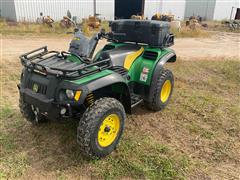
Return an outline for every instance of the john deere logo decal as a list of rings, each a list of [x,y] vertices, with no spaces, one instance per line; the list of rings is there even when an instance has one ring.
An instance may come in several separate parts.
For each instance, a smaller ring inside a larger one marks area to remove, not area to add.
[[[33,84],[33,86],[32,90],[37,93],[39,88],[37,84]]]

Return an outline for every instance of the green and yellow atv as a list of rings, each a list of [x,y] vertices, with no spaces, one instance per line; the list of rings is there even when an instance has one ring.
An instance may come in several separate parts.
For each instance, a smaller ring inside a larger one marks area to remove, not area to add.
[[[103,157],[111,153],[116,147],[123,132],[126,113],[130,114],[132,108],[142,102],[150,109],[154,111],[158,111],[164,108],[169,102],[172,92],[174,84],[174,80],[172,72],[164,68],[164,64],[168,62],[176,62],[176,57],[175,52],[167,47],[174,44],[174,36],[169,33],[169,26],[168,22],[152,21],[126,20],[119,20],[110,22],[111,32],[105,33],[103,30],[89,39],[84,36],[79,29],[75,29],[74,38],[70,45],[69,52],[50,51],[45,47],[40,48],[20,56],[23,67],[20,84],[18,86],[20,94],[20,98],[19,105],[21,112],[27,120],[34,124],[44,122],[48,119],[52,119],[75,118],[80,120],[77,132],[77,141],[83,154],[89,157]],[[109,43],[92,58],[98,41],[103,38],[107,39]]]

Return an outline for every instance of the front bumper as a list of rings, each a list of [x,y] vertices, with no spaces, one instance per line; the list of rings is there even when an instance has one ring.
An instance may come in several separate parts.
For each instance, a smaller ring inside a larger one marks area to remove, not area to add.
[[[75,117],[81,114],[81,110],[84,109],[84,106],[82,105],[75,106],[75,107],[69,103],[65,102],[64,103],[60,102],[55,102],[54,99],[48,99],[45,95],[38,93],[33,92],[31,89],[26,88],[22,88],[19,86],[18,85],[20,95],[21,95],[24,101],[25,102],[34,106],[38,108],[40,112],[41,113],[48,117],[52,119],[61,118],[66,118]],[[61,109],[62,109],[65,108],[67,113],[61,114]],[[78,109],[76,112],[76,108]]]

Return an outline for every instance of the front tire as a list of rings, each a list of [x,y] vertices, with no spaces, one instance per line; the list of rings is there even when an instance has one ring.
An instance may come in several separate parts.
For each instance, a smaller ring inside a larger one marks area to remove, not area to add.
[[[174,85],[174,78],[173,74],[170,70],[166,69],[163,69],[163,71],[161,71],[159,77],[158,77],[156,82],[152,82],[151,87],[149,87],[153,89],[153,94],[150,94],[149,101],[145,101],[146,106],[151,110],[156,111],[158,111],[164,109],[169,102],[169,101],[171,97]]]
[[[121,137],[124,128],[124,124],[126,117],[125,111],[123,105],[117,100],[113,98],[102,98],[94,102],[94,104],[89,107],[83,115],[79,123],[79,126],[77,132],[77,140],[81,150],[84,155],[90,158],[98,157],[98,158],[106,156],[110,154],[116,147]]]

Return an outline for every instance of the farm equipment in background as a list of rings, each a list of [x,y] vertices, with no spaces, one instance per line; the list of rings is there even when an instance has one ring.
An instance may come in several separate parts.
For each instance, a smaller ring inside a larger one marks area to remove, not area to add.
[[[86,19],[87,24],[89,28],[94,29],[98,29],[101,25],[101,19],[97,17],[101,14],[99,14],[96,12],[97,6],[96,0],[93,0],[93,16],[89,16],[88,19]]]
[[[192,16],[188,19],[190,20],[186,22],[186,26],[190,28],[192,30],[196,30],[200,28],[201,26],[199,23],[199,18],[195,17],[196,16]]]
[[[36,22],[39,24],[45,24],[49,27],[52,28],[53,26],[54,20],[49,16],[43,16],[43,13],[40,13],[40,17],[38,17]]]
[[[67,16],[64,16],[62,20],[60,22],[60,27],[67,29],[72,28],[70,27],[75,27],[76,21],[75,23],[72,19],[72,16],[69,10],[67,12]]]
[[[200,16],[192,16],[188,18],[190,19],[186,21],[186,27],[190,27],[188,28],[194,31],[197,30],[198,30],[202,28],[206,28],[209,26],[207,25],[209,24],[205,23],[202,22],[203,18]]]
[[[171,14],[172,13],[164,14],[156,13],[156,14],[152,16],[151,20],[163,21],[171,23],[170,24],[171,29],[176,29],[179,33],[181,30],[181,21],[177,20],[174,20],[175,15]]]
[[[173,21],[175,16],[173,14],[169,13],[164,14],[156,13],[156,14],[152,16],[151,20],[155,20],[162,21],[170,22]]]
[[[97,16],[97,15],[93,16],[89,16],[87,20],[88,27],[93,28],[91,29],[96,29],[100,27],[101,25],[101,21]]]
[[[160,13],[156,13],[156,14],[152,16],[151,20],[156,20],[160,21],[161,17]]]
[[[64,16],[62,20],[60,21],[60,25],[63,29],[64,28],[68,29],[73,26],[72,20],[68,17],[66,16]]]
[[[231,19],[221,22],[224,24],[229,27],[232,31],[237,30],[239,30],[240,28],[240,8],[234,7],[233,6],[231,11],[230,18]],[[236,13],[233,19],[233,13],[234,9],[236,9]]]
[[[131,19],[139,20],[143,20],[144,18],[144,16],[137,15],[133,15],[132,14]]]
[[[165,13],[167,14],[162,14],[162,16],[161,20],[164,21],[170,22],[173,21],[175,16],[174,15],[170,13]]]
[[[238,30],[240,29],[240,20],[229,20],[221,22],[231,30],[233,31]]]
[[[53,26],[54,21],[50,16],[46,16],[44,17],[43,18],[43,24],[45,24],[49,27],[52,28]]]

